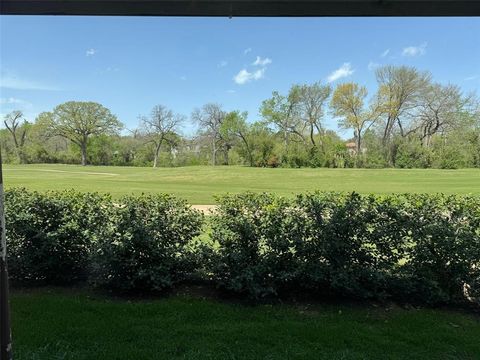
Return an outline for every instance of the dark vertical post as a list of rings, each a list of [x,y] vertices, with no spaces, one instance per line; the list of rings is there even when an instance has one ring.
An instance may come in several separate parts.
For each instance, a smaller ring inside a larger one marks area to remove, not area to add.
[[[5,220],[4,203],[3,176],[1,153],[1,148],[0,150],[0,229],[1,235],[0,247],[1,254],[0,265],[0,344],[0,360],[11,360],[12,358],[11,329],[10,324],[9,295],[8,276],[6,254],[7,254],[6,243]]]

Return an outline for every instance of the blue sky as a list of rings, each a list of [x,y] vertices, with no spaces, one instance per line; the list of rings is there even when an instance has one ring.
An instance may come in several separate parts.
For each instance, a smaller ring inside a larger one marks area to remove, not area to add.
[[[258,110],[262,100],[268,98],[274,89],[285,93],[293,83],[329,82],[333,85],[343,81],[355,81],[367,86],[372,95],[375,89],[374,67],[383,64],[404,64],[431,71],[436,82],[457,84],[467,91],[480,91],[480,18],[232,18],[66,17],[23,17],[1,16],[0,21],[0,111],[2,115],[16,109],[22,109],[31,122],[41,111],[50,111],[58,104],[70,100],[99,102],[109,108],[129,128],[136,128],[140,114],[148,114],[154,105],[163,104],[177,112],[189,116],[193,109],[209,102],[221,103],[225,110],[248,110],[250,122],[259,119]],[[190,135],[195,129],[187,123],[182,131]],[[335,129],[335,119],[326,119],[327,127]]]

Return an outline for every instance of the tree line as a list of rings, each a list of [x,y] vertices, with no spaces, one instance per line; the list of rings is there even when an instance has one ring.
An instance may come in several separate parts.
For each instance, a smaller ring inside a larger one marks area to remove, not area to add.
[[[182,136],[179,129],[189,118],[161,105],[155,105],[148,116],[140,116],[138,128],[123,133],[124,126],[110,110],[98,103],[70,101],[57,106],[51,111],[42,113],[32,122],[27,121],[21,111],[14,111],[4,117],[5,129],[0,130],[0,139],[6,161],[13,163],[74,163],[101,165],[147,166],[226,165],[242,164],[260,167],[360,167],[441,168],[480,167],[480,102],[475,93],[466,94],[457,85],[436,83],[429,72],[406,66],[382,66],[375,71],[377,86],[375,93],[369,95],[366,87],[354,82],[341,83],[335,87],[320,82],[293,85],[285,95],[276,91],[261,103],[259,110],[260,120],[247,122],[247,113],[239,110],[225,111],[220,104],[209,103],[193,111],[189,119],[199,128],[194,136]],[[327,117],[335,118],[340,129],[349,131],[354,136],[346,141],[336,132],[325,127]]]

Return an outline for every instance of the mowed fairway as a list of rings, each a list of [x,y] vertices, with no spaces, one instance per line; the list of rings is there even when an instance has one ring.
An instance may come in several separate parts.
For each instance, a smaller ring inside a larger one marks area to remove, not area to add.
[[[478,359],[480,355],[480,329],[478,317],[451,311],[427,309],[405,310],[398,307],[350,307],[346,305],[275,305],[243,306],[239,304],[183,296],[141,301],[121,301],[107,298],[84,291],[53,289],[39,289],[12,292],[13,347],[16,360],[142,360],[146,359],[185,360],[253,360],[257,359],[274,360],[305,360],[326,359],[330,360],[377,359]]]
[[[381,194],[389,193],[426,192],[430,193],[439,192],[451,194],[480,194],[480,169],[443,170],[433,169],[285,169],[255,168],[235,166],[197,166],[174,168],[99,167],[98,166],[54,165],[4,165],[4,182],[6,187],[25,187],[32,190],[44,191],[49,190],[74,189],[81,191],[111,193],[114,197],[126,194],[155,193],[170,193],[186,199],[190,204],[215,204],[214,195],[246,191],[261,192],[270,192],[285,196],[308,191],[320,190],[333,191],[352,191]]]

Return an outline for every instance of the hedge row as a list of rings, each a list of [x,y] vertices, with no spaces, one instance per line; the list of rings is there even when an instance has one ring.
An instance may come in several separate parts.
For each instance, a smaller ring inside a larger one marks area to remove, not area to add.
[[[227,289],[245,293],[255,298],[280,295],[288,291],[307,291],[326,295],[380,299],[389,298],[407,302],[448,303],[478,297],[480,290],[480,198],[467,196],[417,195],[362,196],[357,194],[313,193],[289,200],[266,194],[260,195],[247,194],[223,197],[213,224],[213,239],[220,244],[214,262],[214,272],[217,282]]]
[[[27,191],[23,188],[6,191],[5,197],[9,271],[12,282],[24,285],[64,285],[88,279],[93,285],[120,291],[156,291],[166,289],[187,278],[189,272],[199,266],[195,261],[196,255],[190,248],[192,239],[200,234],[203,218],[201,213],[190,208],[186,202],[168,195],[128,196],[115,200],[106,195],[77,193],[72,191],[40,193]]]
[[[17,189],[6,192],[7,229],[10,273],[13,283],[30,284],[68,284],[87,279],[92,285],[119,291],[160,291],[201,273],[205,280],[213,280],[217,286],[256,299],[282,296],[290,292],[318,294],[324,296],[393,300],[435,304],[461,302],[467,300],[478,302],[480,297],[480,197],[412,194],[382,196],[329,193],[312,193],[287,199],[267,194],[243,194],[220,197],[217,213],[208,220],[212,228],[210,241],[200,241],[198,237],[205,222],[202,214],[190,208],[186,202],[167,195],[126,197],[116,200],[104,195],[70,192],[51,192],[43,194]]]

